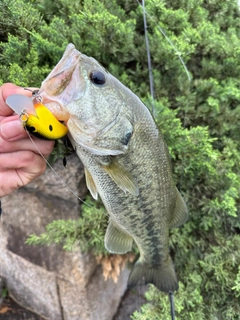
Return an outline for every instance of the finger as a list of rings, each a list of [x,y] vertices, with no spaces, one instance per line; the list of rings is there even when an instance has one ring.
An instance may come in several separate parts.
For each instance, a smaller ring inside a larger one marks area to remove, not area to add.
[[[34,175],[38,175],[42,174],[45,169],[46,165],[45,166],[46,163],[44,159],[39,155],[31,151],[17,151],[12,154],[12,156],[8,156],[10,155],[6,153],[1,153],[0,156],[0,171],[1,175],[4,170],[17,169],[15,170],[21,169]]]
[[[0,137],[1,137],[5,140],[12,141],[21,139],[27,137],[27,134],[24,128],[22,123],[19,119],[19,117],[18,115],[15,115],[0,119]]]
[[[28,136],[24,139],[9,142],[1,138],[0,139],[0,153],[7,153],[9,154],[13,152],[20,151],[31,151],[37,154],[43,154],[44,156],[48,156],[52,152],[54,145],[54,141],[48,141],[37,139],[33,139],[33,141],[30,140]]]
[[[0,180],[5,182],[0,184],[0,197],[4,196],[25,185],[42,174],[46,168],[46,163],[43,158],[33,152],[20,151],[15,153],[13,157],[9,157],[9,154],[0,154]]]
[[[16,84],[9,83],[5,83],[7,84],[3,84],[0,88],[0,116],[8,116],[12,114],[13,112],[7,105],[5,101],[6,101],[7,97],[13,94],[20,94],[31,97],[32,96],[32,92],[24,89],[24,88],[14,85]]]

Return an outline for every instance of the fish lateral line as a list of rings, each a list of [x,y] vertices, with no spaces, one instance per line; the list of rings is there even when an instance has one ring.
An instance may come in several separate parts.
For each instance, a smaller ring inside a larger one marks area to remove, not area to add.
[[[141,6],[143,14],[144,30],[147,55],[148,63],[149,77],[150,91],[152,99],[151,103],[152,111],[152,115],[154,116],[155,111],[154,98],[155,100],[154,81],[152,72],[151,55],[150,48],[148,38],[148,30],[146,15],[149,19],[153,20],[153,18],[147,11],[145,7],[145,2],[146,1],[142,0],[142,4],[137,0],[136,1],[140,7]],[[179,59],[182,65],[187,76],[189,85],[190,85],[192,79],[189,71],[181,55],[181,52],[179,52],[171,40],[166,34],[164,30],[156,23],[155,24],[156,26],[161,33],[171,46],[175,52]],[[175,315],[174,296],[173,291],[169,291],[168,293],[169,297],[170,309],[171,320],[176,320]],[[184,120],[184,128],[185,126],[185,119],[186,115],[185,113]]]
[[[132,237],[140,251],[140,257],[134,266],[128,281],[128,286],[132,287],[138,284],[139,280],[144,279],[145,284],[152,283],[161,291],[168,293],[178,289],[178,282],[172,261],[169,255],[168,240],[168,229],[170,219],[173,227],[178,226],[182,220],[182,215],[177,212],[171,220],[172,212],[176,205],[176,193],[175,184],[171,171],[167,150],[164,146],[163,137],[156,129],[156,125],[145,105],[120,82],[115,81],[114,77],[110,76],[111,81],[107,85],[107,90],[111,90],[111,94],[107,91],[107,97],[102,98],[102,87],[89,85],[93,82],[90,77],[84,78],[83,89],[88,86],[91,90],[75,103],[65,104],[66,110],[75,118],[73,123],[77,129],[68,122],[72,142],[78,149],[77,155],[88,168],[88,183],[90,191],[95,198],[97,197],[96,183],[109,216],[119,224],[121,229],[116,229],[114,225],[109,227],[105,243],[107,248],[114,252],[124,252],[130,248],[130,241],[117,240],[109,245],[109,239],[119,236],[126,236],[120,231],[126,230]],[[61,69],[66,70],[76,54],[81,57],[82,68],[78,70],[80,74],[75,75],[67,85],[66,90],[76,90],[76,85],[80,80],[76,76],[82,76],[93,68],[102,70],[97,61],[78,52],[73,45],[69,43],[62,58],[43,83],[41,89],[44,95],[49,79]],[[90,147],[85,147],[88,141],[80,136],[83,118],[91,129],[93,125],[102,130],[119,114],[118,103],[124,103],[124,119],[128,121],[119,120],[109,134],[98,140],[97,147],[97,153],[90,136]],[[126,124],[132,119],[130,115],[134,118],[132,125],[136,130],[138,123],[143,123],[138,133],[139,139],[135,134],[131,139],[131,144],[128,150],[122,156],[120,163],[123,167],[122,174],[115,173],[116,164],[105,167],[109,162],[109,158],[100,161],[99,156],[105,155],[112,156],[117,154],[107,154],[106,150],[126,150],[124,142],[120,139],[125,135],[129,128]],[[141,191],[140,196],[143,195],[141,202],[134,198],[139,192],[133,178],[127,173],[132,171],[132,167],[137,169],[133,172],[135,176],[141,175],[141,180],[137,179],[146,195]],[[154,204],[149,194],[150,182],[158,194]],[[166,210],[158,212],[157,207],[162,206],[162,201],[170,189],[170,195],[166,199]],[[166,176],[161,175],[160,170],[154,171],[157,166],[165,170]],[[142,153],[154,155],[147,162]],[[150,222],[146,214],[151,211],[152,213]],[[123,192],[119,192],[119,182],[122,187]],[[161,235],[156,243],[156,234]],[[105,103],[98,104],[99,99]],[[150,235],[146,240],[144,234]],[[131,193],[124,194],[128,189]],[[151,175],[153,181],[148,181]],[[129,218],[129,208],[132,212]],[[119,90],[123,90],[120,97]],[[154,251],[149,247],[154,246]],[[91,112],[94,108],[94,116]],[[94,180],[89,174],[93,174]],[[116,107],[112,108],[113,102]],[[76,112],[81,109],[81,113]],[[107,113],[109,118],[105,117]]]

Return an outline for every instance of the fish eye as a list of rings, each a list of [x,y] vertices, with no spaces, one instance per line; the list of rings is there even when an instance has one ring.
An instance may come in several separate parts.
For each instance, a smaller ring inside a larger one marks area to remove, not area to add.
[[[92,82],[97,85],[103,85],[106,81],[106,77],[104,73],[100,71],[93,71],[90,73],[90,77],[89,77],[91,81]]]

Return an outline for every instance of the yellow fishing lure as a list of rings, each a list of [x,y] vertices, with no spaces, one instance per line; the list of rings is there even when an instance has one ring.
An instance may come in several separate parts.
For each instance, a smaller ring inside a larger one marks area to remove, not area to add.
[[[40,102],[34,104],[31,98],[19,94],[15,94],[10,96],[6,100],[6,102],[12,110],[14,110],[19,116],[26,130],[30,132],[32,135],[37,137],[41,139],[50,140],[55,140],[61,138],[67,134],[68,130],[66,126],[57,120],[47,107]]]
[[[37,114],[36,116],[31,114],[28,115],[28,118],[24,126],[31,134],[37,137],[44,139],[51,140],[55,140],[61,138],[66,135],[68,131],[67,127],[57,120],[47,107],[45,107],[42,103],[38,103],[34,105],[34,108]]]

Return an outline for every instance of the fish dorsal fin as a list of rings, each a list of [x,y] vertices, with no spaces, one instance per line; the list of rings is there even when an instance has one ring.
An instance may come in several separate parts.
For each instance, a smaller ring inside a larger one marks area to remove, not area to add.
[[[176,200],[175,209],[173,214],[170,219],[170,223],[169,227],[172,228],[178,227],[183,224],[185,223],[188,218],[188,210],[184,201],[182,197],[177,188],[176,189]]]
[[[97,188],[93,179],[89,171],[84,167],[86,183],[87,187],[91,194],[94,199],[97,200],[98,198],[98,193]]]
[[[108,251],[112,253],[123,254],[129,251],[131,251],[132,247],[132,243],[133,241],[131,237],[110,220],[107,229],[104,240],[105,246]]]
[[[118,186],[120,188],[126,193],[127,191],[133,195],[136,196],[140,195],[139,194],[139,189],[137,184],[135,180],[131,174],[127,171],[113,158],[110,164],[108,165],[103,165],[103,168],[106,172]]]

